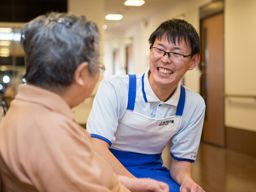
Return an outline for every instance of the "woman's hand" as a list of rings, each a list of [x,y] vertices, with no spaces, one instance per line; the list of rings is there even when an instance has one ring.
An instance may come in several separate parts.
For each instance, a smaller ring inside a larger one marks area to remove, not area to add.
[[[167,184],[153,179],[147,178],[131,178],[124,176],[119,176],[119,181],[126,187],[133,192],[169,192],[169,188]]]

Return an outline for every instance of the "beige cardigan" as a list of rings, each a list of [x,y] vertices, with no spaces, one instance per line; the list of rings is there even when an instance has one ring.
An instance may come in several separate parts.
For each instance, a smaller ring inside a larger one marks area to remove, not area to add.
[[[22,85],[19,90],[18,94],[12,103],[6,115],[1,122],[0,127],[0,169],[5,192],[34,192],[38,191],[43,192],[119,192],[127,192],[128,190],[119,183],[117,176],[113,173],[111,168],[94,152],[90,137],[87,132],[78,125],[73,119],[73,115],[71,110],[65,102],[57,95],[49,91],[28,85]]]

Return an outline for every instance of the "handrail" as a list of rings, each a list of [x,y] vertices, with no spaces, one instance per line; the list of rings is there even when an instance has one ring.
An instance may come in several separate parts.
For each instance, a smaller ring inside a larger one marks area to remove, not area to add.
[[[255,105],[256,103],[256,95],[252,95],[238,94],[226,94],[225,97],[230,104],[233,103],[242,103],[247,104],[251,106],[252,104]]]
[[[251,99],[249,98],[256,99],[256,95],[252,95],[238,94],[226,94],[225,97],[241,98],[248,98]]]

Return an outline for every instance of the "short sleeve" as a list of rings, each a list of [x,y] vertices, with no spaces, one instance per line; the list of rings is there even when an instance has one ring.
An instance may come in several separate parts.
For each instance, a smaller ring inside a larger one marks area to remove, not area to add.
[[[128,95],[127,83],[128,77],[126,76],[124,77],[115,77],[103,80],[100,84],[93,102],[93,105],[88,118],[87,125],[87,129],[91,136],[92,137],[100,139],[106,142],[110,145],[115,141],[115,135],[117,128],[119,119],[123,116],[126,110]]]
[[[174,159],[182,161],[186,161],[193,162],[196,158],[201,138],[202,131],[204,119],[205,109],[205,105],[204,101],[201,96],[196,93],[193,93],[189,91],[186,91],[186,95],[185,108],[182,117],[180,129],[174,135],[171,140],[171,155]]]

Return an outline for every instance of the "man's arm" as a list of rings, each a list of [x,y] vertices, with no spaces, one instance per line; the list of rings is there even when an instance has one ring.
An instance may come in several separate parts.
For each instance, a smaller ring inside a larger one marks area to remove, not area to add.
[[[131,178],[135,178],[134,177],[121,163],[111,152],[109,149],[109,144],[102,140],[96,138],[92,138],[93,142],[94,145],[96,150],[100,156],[106,160],[112,168],[116,174],[126,176]]]
[[[127,81],[120,77],[113,77],[109,79],[104,79],[100,84],[93,102],[93,105],[88,118],[87,123],[87,131],[91,134],[99,136],[104,138],[110,142],[107,142],[96,137],[91,137],[94,144],[94,148],[107,163],[111,166],[115,173],[132,178],[134,177],[119,161],[111,152],[109,149],[109,146],[113,141],[117,130],[119,118],[123,116],[126,111],[127,102],[128,98],[128,94],[124,91],[120,91],[120,89],[127,86]]]
[[[205,192],[192,178],[192,163],[184,161],[179,161],[172,159],[171,165],[170,168],[171,177],[175,180],[180,184],[180,192]]]

